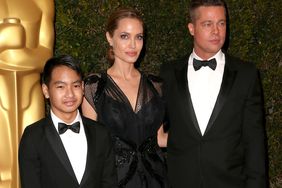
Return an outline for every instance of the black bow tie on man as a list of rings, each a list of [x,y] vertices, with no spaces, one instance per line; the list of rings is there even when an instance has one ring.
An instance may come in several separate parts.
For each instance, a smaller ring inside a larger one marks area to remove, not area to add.
[[[59,134],[62,134],[66,132],[67,130],[68,129],[69,129],[76,133],[79,133],[80,129],[80,122],[78,121],[70,125],[68,125],[64,123],[59,122],[58,125],[58,130]]]
[[[216,59],[214,58],[209,60],[205,60],[201,61],[203,60],[198,60],[194,58],[193,61],[193,66],[196,72],[198,70],[203,66],[208,66],[213,70],[215,70],[217,65]]]

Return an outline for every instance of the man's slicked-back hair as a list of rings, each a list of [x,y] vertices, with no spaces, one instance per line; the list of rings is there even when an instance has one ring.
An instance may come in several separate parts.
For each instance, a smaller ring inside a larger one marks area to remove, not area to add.
[[[42,84],[46,84],[48,87],[52,76],[53,69],[54,70],[56,67],[65,66],[73,70],[80,76],[81,80],[83,79],[83,74],[78,61],[71,56],[69,55],[60,55],[62,56],[54,57],[50,58],[46,63],[44,67],[43,72],[41,76],[42,79],[41,80]]]
[[[224,0],[191,0],[190,4],[189,13],[189,22],[193,23],[194,21],[195,23],[196,17],[196,12],[195,10],[200,7],[203,6],[207,7],[210,6],[220,6],[224,7],[226,16],[227,14],[227,9],[226,4]]]

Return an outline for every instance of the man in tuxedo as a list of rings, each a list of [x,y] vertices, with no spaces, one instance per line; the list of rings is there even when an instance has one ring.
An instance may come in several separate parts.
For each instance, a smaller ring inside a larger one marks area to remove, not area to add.
[[[26,128],[21,139],[19,149],[19,164],[21,183],[22,188],[98,188],[110,188],[117,187],[117,179],[114,158],[110,136],[107,130],[101,125],[94,121],[84,117],[80,113],[78,109],[82,101],[83,95],[83,88],[82,73],[76,61],[70,56],[62,56],[49,59],[45,65],[42,77],[42,90],[45,97],[50,103],[50,116],[42,119]]]
[[[168,138],[168,174],[172,188],[262,188],[266,187],[265,152],[265,133],[263,123],[263,108],[261,91],[257,71],[253,64],[244,62],[225,53],[221,49],[225,42],[227,19],[227,12],[225,3],[221,0],[192,0],[190,6],[190,20],[188,24],[188,29],[194,40],[193,52],[183,59],[163,65],[161,69],[161,75],[164,80],[164,94],[166,102],[170,128]]]

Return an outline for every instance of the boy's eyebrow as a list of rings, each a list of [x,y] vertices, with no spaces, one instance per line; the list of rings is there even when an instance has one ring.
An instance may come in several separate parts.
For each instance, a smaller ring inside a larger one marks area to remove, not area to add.
[[[60,81],[55,81],[54,84],[65,84],[65,82],[63,81],[58,80]]]
[[[80,79],[73,82],[74,83],[82,83],[82,80]]]
[[[59,80],[57,81],[55,81],[54,84],[66,84],[66,82]],[[82,80],[80,79],[78,80],[71,82],[73,83],[82,83]]]

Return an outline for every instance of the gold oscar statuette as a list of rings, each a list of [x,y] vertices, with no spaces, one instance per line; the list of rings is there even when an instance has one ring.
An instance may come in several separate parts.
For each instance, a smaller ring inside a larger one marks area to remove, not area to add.
[[[20,183],[18,169],[18,145],[23,131],[26,126],[44,117],[44,100],[41,89],[40,82],[40,73],[46,61],[53,55],[54,35],[54,0],[0,0],[0,188],[20,188]]]

